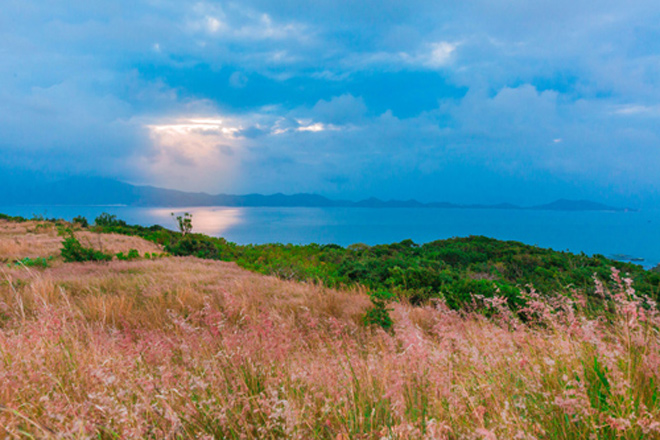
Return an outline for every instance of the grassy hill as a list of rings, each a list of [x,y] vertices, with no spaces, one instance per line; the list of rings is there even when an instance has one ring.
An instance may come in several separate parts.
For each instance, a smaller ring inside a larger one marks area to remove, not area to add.
[[[408,242],[379,247],[241,246],[194,234],[185,236],[158,228],[131,227],[106,216],[90,229],[62,222],[0,220],[0,257],[3,261],[0,285],[0,436],[10,438],[113,438],[460,439],[651,439],[660,437],[660,317],[654,302],[631,287],[638,284],[652,295],[657,285],[653,274],[630,264],[611,269],[608,259],[560,253],[477,237],[444,241],[418,246]],[[83,247],[115,257],[108,261],[65,262],[60,249],[71,232]],[[374,293],[387,291],[391,296],[379,296],[393,325],[386,331],[364,319],[374,307]],[[500,290],[470,292],[474,299],[452,294],[454,288],[471,280]],[[539,289],[514,295],[512,288],[537,283]],[[139,257],[127,259],[133,248]],[[444,273],[443,282],[432,281]]]
[[[514,311],[525,305],[521,292],[534,290],[548,296],[559,294],[571,296],[576,292],[583,293],[593,308],[598,309],[603,305],[595,290],[594,277],[613,287],[610,269],[616,269],[632,279],[638,291],[656,300],[660,297],[660,273],[645,270],[639,265],[611,260],[601,255],[590,256],[546,249],[513,241],[504,241],[478,236],[440,240],[420,245],[408,240],[392,244],[372,246],[357,244],[346,247],[334,245],[295,245],[273,244],[243,246],[228,242],[224,239],[197,234],[180,234],[158,226],[149,227],[133,226],[106,214],[100,217],[92,228],[95,232],[123,234],[142,237],[160,245],[171,254],[237,262],[242,267],[258,272],[293,280],[318,282],[335,287],[361,285],[375,291],[386,291],[389,295],[414,304],[423,304],[433,299],[443,299],[451,309],[460,310],[473,306],[477,297],[503,296]]]

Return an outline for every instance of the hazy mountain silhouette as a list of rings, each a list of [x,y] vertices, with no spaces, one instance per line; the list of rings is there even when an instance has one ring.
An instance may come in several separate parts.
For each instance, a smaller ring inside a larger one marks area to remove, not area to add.
[[[34,183],[28,179],[11,178],[0,179],[0,205],[117,205],[175,207],[198,206],[267,207],[345,207],[368,208],[422,208],[548,210],[569,211],[620,211],[624,209],[585,200],[569,200],[561,199],[547,204],[525,207],[505,203],[489,205],[478,204],[466,205],[443,202],[423,203],[416,200],[381,200],[374,197],[358,201],[336,200],[313,194],[299,194],[287,195],[279,193],[270,195],[256,194],[239,195],[198,193],[159,188],[151,186],[138,186],[111,179],[86,177],[78,177],[46,183]]]

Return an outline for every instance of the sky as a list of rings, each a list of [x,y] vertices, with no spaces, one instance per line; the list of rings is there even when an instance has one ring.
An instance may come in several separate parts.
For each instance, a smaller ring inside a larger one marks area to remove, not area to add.
[[[216,193],[315,193],[337,198],[359,199],[369,197],[474,203],[543,203],[561,197],[660,208],[660,3],[656,0],[470,0],[460,1],[426,0],[280,0],[204,1],[134,0],[94,1],[3,0],[0,10],[0,174],[52,179],[80,176],[97,176],[169,188]]]

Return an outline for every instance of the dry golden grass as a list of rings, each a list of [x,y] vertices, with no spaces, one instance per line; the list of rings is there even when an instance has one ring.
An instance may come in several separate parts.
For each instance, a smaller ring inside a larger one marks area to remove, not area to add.
[[[167,312],[188,313],[201,309],[206,304],[222,305],[225,295],[230,295],[245,314],[256,316],[266,309],[294,315],[304,309],[314,308],[316,313],[336,318],[356,321],[369,302],[366,295],[357,295],[353,292],[333,290],[306,284],[282,281],[273,277],[260,276],[239,268],[237,264],[184,257],[171,257],[154,260],[114,261],[104,264],[88,263],[71,263],[54,267],[45,271],[16,267],[3,270],[4,278],[14,284],[30,286],[22,295],[23,307],[28,316],[44,302],[62,301],[61,292],[65,291],[68,299],[88,322],[100,322],[113,327],[136,326],[160,329],[169,321]],[[11,297],[12,292],[8,285],[0,291]]]
[[[163,252],[162,248],[156,244],[138,237],[115,234],[97,234],[86,231],[76,233],[76,237],[84,246],[93,248],[107,253],[114,254],[121,252],[127,253],[131,249],[136,249],[142,256],[145,252],[154,253],[159,253]]]
[[[58,236],[56,225],[50,222],[31,221],[19,223],[0,220],[0,260],[14,260],[27,258],[58,256],[60,253],[62,238]],[[114,254],[121,252],[127,253],[131,249],[137,249],[142,255],[146,252],[153,253],[159,253],[163,250],[157,245],[137,237],[126,236],[117,234],[97,234],[87,231],[77,231],[76,236],[84,246],[93,248],[107,253]]]
[[[61,238],[57,236],[57,230],[54,224],[50,223],[32,221],[21,223],[17,223],[0,220],[0,259],[21,259],[27,257],[33,258],[38,257],[46,257],[58,255],[61,247]]]

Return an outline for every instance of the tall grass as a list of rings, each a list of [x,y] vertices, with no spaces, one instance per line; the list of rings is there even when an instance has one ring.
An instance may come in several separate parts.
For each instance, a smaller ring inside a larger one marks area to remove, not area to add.
[[[19,268],[3,269],[0,291],[0,436],[10,438],[130,438],[467,439],[621,439],[660,438],[660,343],[658,310],[651,300],[640,298],[615,271],[616,290],[609,292],[599,283],[597,291],[608,305],[608,313],[597,319],[586,318],[578,295],[575,302],[563,297],[548,301],[530,291],[526,323],[508,313],[497,299],[487,301],[493,315],[452,312],[440,302],[426,307],[393,304],[393,332],[363,326],[363,315],[371,305],[366,291],[342,291],[251,274],[232,264],[187,258],[167,258],[163,260],[62,265],[41,271]]]
[[[45,221],[27,221],[19,223],[7,221],[0,219],[0,261],[40,257],[59,256],[63,238],[59,236],[56,223]],[[160,246],[139,238],[116,234],[95,234],[84,230],[76,231],[76,236],[84,246],[108,253],[113,254],[120,252],[126,252],[130,249],[136,249],[141,255],[146,252],[159,254],[163,251]]]

